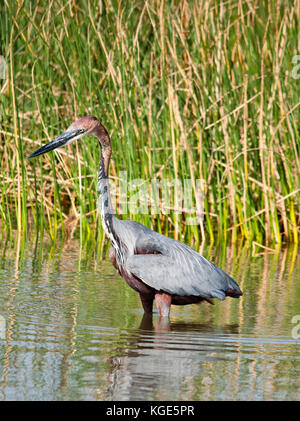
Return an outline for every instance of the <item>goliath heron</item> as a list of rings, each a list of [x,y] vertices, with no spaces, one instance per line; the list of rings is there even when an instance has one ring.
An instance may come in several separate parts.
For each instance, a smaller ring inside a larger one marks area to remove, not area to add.
[[[211,298],[223,300],[228,296],[237,298],[243,294],[237,283],[226,273],[190,247],[180,242],[160,234],[135,221],[120,220],[115,217],[110,198],[108,177],[111,154],[111,145],[109,136],[105,128],[95,116],[85,116],[76,121],[61,135],[32,153],[29,158],[35,157],[73,142],[86,135],[93,135],[98,138],[101,148],[100,168],[98,174],[99,203],[103,228],[112,245],[109,254],[112,263],[129,285],[140,294],[141,302],[146,313],[151,313],[154,299],[160,316],[169,316],[171,304],[176,305],[184,305],[198,303],[204,300],[212,304]]]

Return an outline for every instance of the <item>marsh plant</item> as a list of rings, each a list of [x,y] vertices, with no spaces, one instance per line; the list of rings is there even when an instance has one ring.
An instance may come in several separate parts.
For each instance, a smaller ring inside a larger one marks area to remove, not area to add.
[[[136,205],[123,207],[122,217],[137,220],[167,235],[197,243],[206,239],[212,242],[243,239],[276,248],[284,241],[297,242],[299,231],[299,104],[300,82],[298,74],[300,1],[267,0],[262,2],[233,0],[225,2],[212,0],[154,1],[77,0],[73,2],[30,0],[5,1],[0,4],[0,52],[6,63],[0,83],[1,97],[0,157],[1,161],[0,220],[3,234],[12,236],[14,229],[26,233],[29,228],[47,230],[51,237],[65,234],[69,229],[79,227],[81,237],[94,238],[96,231],[101,237],[102,229],[97,218],[96,174],[100,156],[97,142],[91,139],[31,162],[25,158],[28,154],[57,135],[77,117],[88,114],[97,116],[110,131],[113,149],[111,180],[119,188],[122,181],[118,174],[126,172],[128,183],[139,179],[150,190],[152,180],[178,180],[170,191],[167,212],[135,212]],[[178,192],[185,180],[190,180],[190,208],[197,210],[195,223],[188,223],[189,214]],[[131,203],[129,195],[116,201]],[[201,180],[201,201],[199,197],[197,180]]]

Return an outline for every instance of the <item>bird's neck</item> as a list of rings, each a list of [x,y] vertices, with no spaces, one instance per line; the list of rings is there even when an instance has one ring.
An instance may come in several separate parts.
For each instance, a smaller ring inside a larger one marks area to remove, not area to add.
[[[119,220],[115,216],[111,201],[108,176],[109,172],[109,165],[112,151],[109,137],[103,125],[96,134],[101,144],[101,151],[100,166],[98,174],[99,207],[100,211],[103,229],[110,240],[115,251],[117,261],[123,261],[124,257],[124,251],[126,247],[122,241],[118,233]]]
[[[101,220],[103,228],[106,234],[110,240],[114,248],[117,249],[119,248],[119,244],[115,234],[115,229],[116,219],[114,215],[114,210],[112,206],[110,192],[108,174],[109,170],[109,166],[111,154],[111,148],[109,138],[107,134],[108,139],[106,143],[101,142],[101,151],[100,166],[98,174],[98,180],[99,202],[99,208],[101,216]]]
[[[112,206],[109,185],[108,172],[109,168],[109,164],[111,153],[111,148],[105,148],[101,147],[101,151],[100,166],[98,174],[98,183],[99,201],[99,205],[102,221],[103,227],[105,224],[105,220],[113,215],[114,211]]]
[[[99,207],[103,229],[110,240],[118,257],[121,253],[121,245],[116,230],[118,223],[118,219],[114,215],[114,210],[112,206],[110,193],[108,176],[109,172],[109,165],[112,151],[109,136],[105,128],[101,124],[94,134],[98,137],[101,147],[101,151],[100,166],[98,174]]]

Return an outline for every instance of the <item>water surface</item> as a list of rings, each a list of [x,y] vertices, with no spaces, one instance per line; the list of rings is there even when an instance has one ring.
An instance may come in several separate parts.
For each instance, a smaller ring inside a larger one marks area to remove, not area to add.
[[[237,280],[244,292],[243,298],[239,300],[227,298],[225,302],[216,301],[214,307],[207,303],[182,307],[173,307],[169,323],[160,320],[157,314],[145,318],[137,293],[130,289],[107,260],[101,261],[90,247],[80,248],[76,240],[56,246],[46,242],[29,243],[21,248],[2,244],[0,262],[0,399],[5,400],[259,400],[300,400],[300,330],[291,319],[300,313],[300,266],[296,248],[284,249],[280,253],[252,256],[251,248],[204,249],[202,253],[228,272]]]

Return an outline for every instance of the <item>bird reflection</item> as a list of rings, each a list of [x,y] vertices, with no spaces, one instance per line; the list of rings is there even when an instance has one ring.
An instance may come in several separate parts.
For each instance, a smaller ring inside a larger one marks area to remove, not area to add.
[[[163,317],[158,317],[154,325],[153,320],[153,314],[151,313],[144,313],[140,325],[139,330],[144,331],[157,331],[155,332],[164,331],[170,331],[170,322],[169,318]]]
[[[217,327],[213,325],[213,323],[206,322],[202,324],[200,323],[196,323],[174,322],[170,323],[170,319],[163,317],[157,317],[154,323],[153,318],[153,314],[145,313],[142,318],[139,328],[139,330],[145,330],[159,332],[163,331],[188,332],[199,331],[208,333],[209,332],[231,334],[239,334],[239,326],[236,324],[231,324]]]
[[[178,397],[180,397],[180,389],[183,384],[203,375],[203,364],[226,360],[227,356],[224,347],[224,342],[221,338],[225,335],[237,335],[240,328],[236,325],[216,326],[212,324],[173,322],[164,317],[154,317],[150,314],[144,314],[138,329],[123,331],[115,347],[114,356],[110,357],[108,361],[110,368],[108,372],[107,399],[114,400],[139,400],[143,389],[143,399],[148,400],[157,399],[162,400],[168,397],[163,395],[170,387],[178,389]]]

